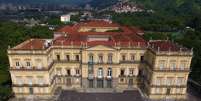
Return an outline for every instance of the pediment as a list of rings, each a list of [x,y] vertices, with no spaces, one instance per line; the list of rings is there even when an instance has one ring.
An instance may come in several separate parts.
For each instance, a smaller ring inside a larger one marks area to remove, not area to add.
[[[85,50],[87,50],[100,51],[111,51],[116,50],[112,47],[101,45],[95,45],[97,46],[90,47]]]

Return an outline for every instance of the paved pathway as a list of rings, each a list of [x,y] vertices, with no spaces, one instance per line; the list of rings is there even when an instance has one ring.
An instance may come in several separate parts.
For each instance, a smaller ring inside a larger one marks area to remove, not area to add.
[[[72,91],[63,91],[60,96],[58,100],[59,101],[143,101],[141,96],[139,92],[136,90],[132,91],[126,91],[122,93],[80,93]]]

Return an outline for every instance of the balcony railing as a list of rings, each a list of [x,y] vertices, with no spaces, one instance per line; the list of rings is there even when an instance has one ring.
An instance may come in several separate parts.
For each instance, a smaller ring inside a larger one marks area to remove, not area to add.
[[[188,68],[173,68],[175,69],[167,68],[155,68],[152,70],[156,71],[161,72],[159,71],[166,72],[189,72],[191,70]]]
[[[13,87],[47,87],[51,85],[48,84],[12,84]]]
[[[13,71],[47,71],[48,69],[49,68],[41,67],[42,68],[34,67],[10,67],[10,70]]]

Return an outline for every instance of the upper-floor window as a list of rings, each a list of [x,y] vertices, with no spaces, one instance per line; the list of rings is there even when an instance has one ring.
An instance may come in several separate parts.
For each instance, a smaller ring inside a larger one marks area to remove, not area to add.
[[[31,77],[27,77],[28,83],[30,85],[34,84],[33,83],[33,77],[29,76]]]
[[[98,78],[102,78],[103,76],[103,70],[104,69],[100,68],[98,70]]]
[[[37,69],[42,69],[42,60],[40,59],[36,59]]]
[[[173,85],[173,77],[167,77],[166,82],[167,85]]]
[[[112,54],[108,54],[108,63],[112,63],[113,59],[112,61],[113,55]]]
[[[70,61],[70,55],[66,55],[66,60],[69,61]]]
[[[112,69],[110,68],[108,68],[108,71],[107,76],[110,77],[112,76]]]
[[[185,61],[181,61],[180,65],[180,69],[183,70],[185,67],[186,69],[187,62]]]
[[[37,67],[38,69],[42,69],[42,64],[43,63],[39,62]]]
[[[160,60],[159,62],[159,66],[160,70],[163,70],[165,67],[165,60]]]
[[[125,69],[121,69],[120,71],[120,75],[123,76],[125,73]]]
[[[38,84],[43,85],[44,83],[44,78],[41,76],[39,76],[38,79]]]
[[[133,54],[131,54],[131,61],[135,61],[135,55]]]
[[[93,62],[93,54],[89,54],[89,62]]]
[[[80,75],[80,70],[78,69],[76,69],[76,75]]]
[[[129,70],[129,75],[132,76],[134,75],[134,70],[135,69],[131,68]]]
[[[21,76],[17,76],[16,79],[16,83],[20,85],[24,84],[23,83],[23,80]]]
[[[30,69],[31,68],[31,64],[28,60],[26,63],[27,68]]]
[[[71,73],[70,69],[66,69],[66,73],[69,77],[71,74]]]
[[[178,77],[177,80],[177,85],[181,85],[184,84],[184,77]]]
[[[79,55],[74,56],[76,57],[76,61],[79,61]]]
[[[19,69],[20,68],[20,64],[18,60],[16,63],[16,68]]]
[[[122,61],[126,61],[126,55],[124,53],[122,56]]]
[[[144,55],[141,55],[140,59],[142,63],[144,60]]]
[[[175,70],[176,68],[176,62],[177,61],[174,60],[170,61],[170,68],[171,70]]]
[[[57,75],[62,75],[62,69],[60,68],[56,68],[56,71]]]
[[[60,55],[58,53],[56,56],[58,61],[60,61]]]
[[[103,63],[103,55],[101,54],[99,54],[98,58],[98,62],[101,63]]]
[[[162,85],[162,82],[163,78],[161,77],[157,77],[156,80],[155,84],[158,85]]]

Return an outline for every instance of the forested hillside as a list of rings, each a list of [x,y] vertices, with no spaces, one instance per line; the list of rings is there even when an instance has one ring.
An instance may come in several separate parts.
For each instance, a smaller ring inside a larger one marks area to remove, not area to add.
[[[126,14],[127,13],[121,14],[113,14],[113,20],[126,25],[133,25],[138,26],[145,30],[147,32],[151,32],[151,35],[150,33],[145,35],[145,36],[148,40],[150,38],[159,39],[163,38],[165,32],[165,37],[169,36],[169,39],[174,40],[179,43],[189,48],[193,48],[194,50],[194,54],[191,67],[192,69],[191,74],[190,72],[190,77],[201,84],[201,31],[201,0],[130,0],[131,2],[135,2],[140,5],[144,7],[146,9],[153,10],[153,12],[151,13],[143,12],[131,14],[132,13]]]

